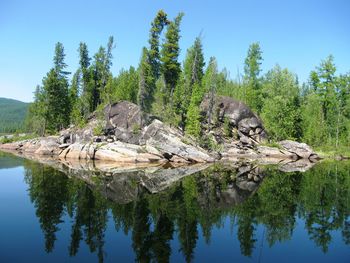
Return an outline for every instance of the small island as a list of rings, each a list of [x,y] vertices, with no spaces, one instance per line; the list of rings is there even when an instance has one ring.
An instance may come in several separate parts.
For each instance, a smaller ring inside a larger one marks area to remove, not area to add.
[[[336,69],[331,55],[310,73],[310,80],[301,87],[295,74],[277,65],[261,77],[262,52],[258,41],[249,47],[244,67],[244,74],[233,81],[225,69],[219,71],[215,56],[205,63],[201,35],[195,38],[193,45],[188,49],[182,66],[178,60],[180,52],[180,26],[184,13],[179,13],[172,21],[164,11],[160,10],[152,22],[148,40],[149,46],[143,48],[140,62],[137,68],[131,67],[114,77],[111,71],[114,45],[114,38],[110,37],[106,47],[101,46],[96,54],[90,58],[86,42],[79,45],[79,65],[70,82],[66,68],[64,46],[59,41],[56,45],[53,66],[35,90],[34,102],[30,105],[26,121],[26,129],[34,138],[14,142],[3,140],[0,149],[40,155],[51,155],[63,159],[101,160],[122,163],[150,163],[159,162],[188,163],[226,161],[242,158],[253,159],[264,158],[275,164],[285,159],[295,162],[301,159],[314,162],[320,158],[307,144],[295,141],[303,141],[321,149],[335,148],[339,153],[348,143],[349,111],[349,75],[335,76]],[[336,158],[347,158],[340,154]]]

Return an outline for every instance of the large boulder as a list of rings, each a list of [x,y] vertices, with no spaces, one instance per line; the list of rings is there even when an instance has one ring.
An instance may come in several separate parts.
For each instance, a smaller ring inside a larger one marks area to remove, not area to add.
[[[106,123],[106,132],[111,135],[114,135],[116,140],[129,143],[135,144],[139,144],[140,134],[141,128],[146,120],[148,115],[144,114],[141,110],[139,106],[133,103],[126,101],[121,101],[116,103],[108,105],[104,108]]]
[[[158,120],[154,120],[151,124],[144,128],[142,136],[142,140],[147,146],[157,150],[160,153],[167,159],[170,159],[177,155],[176,161],[179,162],[182,158],[184,162],[213,162],[214,158],[209,155],[205,150],[195,145],[191,140],[186,138],[187,140],[185,144],[184,137],[181,132],[174,128],[172,128]]]
[[[212,113],[215,113],[217,118],[219,122],[224,122],[225,117],[229,119],[230,123],[234,126],[238,126],[238,123],[243,119],[248,118],[255,117],[255,115],[243,102],[235,100],[229,97],[223,96],[216,96]],[[209,95],[205,95],[200,106],[201,112],[207,115],[209,112],[210,104],[210,100]],[[216,118],[212,118],[213,121]]]
[[[206,95],[203,100],[200,106],[201,114],[204,118],[204,123],[206,123],[209,127],[214,126],[222,126],[227,119],[231,127],[237,129],[238,133],[238,137],[242,144],[247,145],[253,145],[261,143],[267,139],[267,135],[264,128],[261,120],[253,113],[249,107],[242,102],[233,99],[229,97],[223,96],[219,96],[215,97],[214,101],[214,105],[212,110],[210,110],[210,99],[208,95]],[[207,123],[208,121],[208,114],[212,114],[211,123]]]
[[[285,141],[281,141],[278,143],[282,148],[284,150],[294,154],[298,156],[298,158],[309,159],[311,160],[318,159],[318,156],[313,150],[310,146],[304,143],[300,143],[295,141],[287,140],[283,140]]]

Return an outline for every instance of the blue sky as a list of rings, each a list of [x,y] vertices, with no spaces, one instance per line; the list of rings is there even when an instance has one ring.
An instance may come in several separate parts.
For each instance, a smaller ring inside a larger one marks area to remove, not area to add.
[[[63,42],[66,53],[66,62],[72,72],[76,71],[78,60],[77,49],[80,41],[87,42],[91,56],[95,53],[100,45],[105,45],[110,35],[114,36],[116,43],[112,71],[115,76],[122,67],[126,68],[132,65],[137,66],[142,48],[147,42],[150,23],[159,9],[164,9],[172,19],[180,10],[185,13],[181,29],[182,37],[180,43],[182,50],[180,60],[182,61],[187,48],[192,44],[196,36],[202,33],[205,57],[217,56],[220,68],[226,67],[231,73],[232,78],[236,77],[238,68],[242,73],[244,60],[250,43],[259,41],[263,52],[263,74],[277,63],[296,73],[301,81],[307,80],[309,72],[327,56],[333,53],[339,73],[350,72],[350,1],[296,0],[292,1],[232,0],[133,0],[115,1],[100,0],[92,1],[82,0],[38,1],[0,0],[0,97],[7,97],[31,102],[36,85],[41,83],[43,77],[52,65],[54,45],[58,41]]]

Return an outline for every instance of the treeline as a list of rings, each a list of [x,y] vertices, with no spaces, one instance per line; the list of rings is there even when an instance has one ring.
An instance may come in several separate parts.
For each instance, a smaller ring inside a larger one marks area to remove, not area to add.
[[[148,46],[143,48],[138,68],[131,67],[127,70],[122,70],[117,76],[113,76],[111,69],[113,56],[112,52],[115,46],[113,37],[110,37],[106,47],[100,47],[97,53],[91,58],[86,43],[79,43],[79,67],[69,82],[66,70],[64,47],[60,42],[56,44],[53,68],[47,74],[42,83],[35,91],[35,100],[30,109],[27,121],[28,129],[40,134],[53,133],[71,124],[84,125],[92,112],[102,109],[106,104],[122,100],[127,100],[138,104],[144,112],[150,113],[198,138],[203,131],[201,125],[202,119],[199,106],[205,94],[209,95],[209,102],[214,105],[216,95],[226,95],[243,101],[261,117],[272,140],[289,139],[301,140],[313,145],[337,145],[350,143],[350,74],[338,75],[332,56],[327,57],[310,75],[308,83],[299,84],[297,75],[277,65],[265,74],[261,75],[262,53],[259,43],[250,44],[244,66],[244,73],[237,76],[236,80],[230,79],[227,69],[219,71],[215,57],[211,57],[209,62],[205,62],[201,37],[197,37],[187,52],[182,66],[178,60],[179,54],[180,24],[183,16],[181,12],[174,20],[169,20],[167,15],[163,10],[159,11],[151,24]]]

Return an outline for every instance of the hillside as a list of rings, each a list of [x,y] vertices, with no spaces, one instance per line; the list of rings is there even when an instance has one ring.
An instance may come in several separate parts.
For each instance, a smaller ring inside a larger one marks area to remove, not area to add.
[[[7,133],[14,132],[19,129],[22,128],[26,113],[28,109],[29,103],[25,103],[20,101],[6,98],[0,98],[0,133]]]

